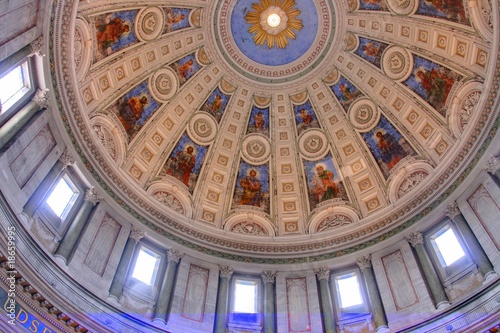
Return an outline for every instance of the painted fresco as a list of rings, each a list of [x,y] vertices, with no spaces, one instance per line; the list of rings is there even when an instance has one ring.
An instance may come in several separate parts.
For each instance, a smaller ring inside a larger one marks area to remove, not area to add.
[[[407,86],[421,97],[442,115],[446,118],[446,112],[445,105],[449,94],[454,84],[461,80],[462,76],[454,72],[447,68],[437,64],[431,61],[414,55],[414,68],[412,73],[408,79],[403,83]]]
[[[367,61],[380,68],[381,68],[381,57],[383,52],[387,48],[388,44],[373,40],[362,37],[359,37],[359,44],[358,48],[354,53],[361,57]]]
[[[230,96],[225,94],[221,92],[221,90],[217,87],[207,99],[200,109],[201,111],[205,111],[211,115],[216,119],[217,123],[219,123],[228,104]]]
[[[208,147],[197,145],[190,139],[186,133],[184,133],[167,160],[160,172],[160,176],[169,175],[181,181],[188,189],[192,193],[193,193]]]
[[[165,15],[165,26],[163,32],[163,34],[182,29],[186,28],[190,26],[189,22],[189,18],[190,10],[185,8],[163,8]]]
[[[253,105],[247,129],[247,134],[252,133],[257,133],[262,134],[269,137],[269,108],[259,108]]]
[[[310,101],[308,101],[301,105],[294,105],[295,121],[296,121],[298,136],[304,131],[310,128],[320,128],[319,123]]]
[[[392,169],[396,166],[399,161],[408,156],[413,156],[417,155],[415,151],[406,140],[393,126],[384,116],[381,116],[379,123],[374,129],[366,133],[362,133],[363,137],[380,168],[385,177],[388,178]]]
[[[177,74],[179,78],[179,82],[180,86],[181,86],[189,80],[201,67],[201,66],[197,61],[194,53],[182,58],[175,62],[170,66]]]
[[[388,7],[385,1],[386,0],[359,0],[360,5],[359,8],[361,10],[373,10],[388,11]]]
[[[134,33],[134,20],[139,10],[133,10],[131,11],[125,11],[102,14],[93,18],[95,29],[95,37],[94,39],[96,44],[94,47],[94,63],[108,56],[133,44],[138,42],[138,40]]]
[[[311,210],[320,203],[327,200],[336,199],[348,200],[347,194],[343,183],[340,181],[338,173],[334,165],[331,154],[329,154],[321,160],[315,161],[310,161],[304,160],[304,167],[306,175],[308,192],[309,203]]]
[[[339,80],[339,82],[330,87],[346,112],[357,97],[364,96],[362,92],[344,77],[342,76]]]
[[[467,16],[466,12],[465,7],[462,0],[434,0],[428,1],[424,0],[420,0],[419,7],[416,13],[422,15],[445,19],[461,24],[470,25],[470,22]]]
[[[160,106],[152,97],[148,89],[147,80],[135,87],[118,100],[115,104],[110,107],[110,111],[114,112],[120,121],[128,136],[130,142],[140,130],[145,123]]]
[[[270,212],[269,175],[268,165],[254,166],[242,161],[241,162],[237,178],[233,200],[233,208],[242,205],[257,207],[268,213]]]

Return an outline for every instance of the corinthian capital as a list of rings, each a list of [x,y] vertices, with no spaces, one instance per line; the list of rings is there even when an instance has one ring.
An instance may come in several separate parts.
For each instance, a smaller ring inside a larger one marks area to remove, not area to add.
[[[452,219],[461,213],[457,203],[455,202],[452,203],[447,206],[447,207],[444,212],[446,216],[447,216],[451,219]]]
[[[93,186],[92,188],[88,189],[87,190],[85,194],[85,200],[90,202],[95,206],[101,199],[98,194],[98,193]]]
[[[32,42],[30,44],[31,52],[29,56],[30,57],[36,55],[40,56],[44,56],[45,55],[43,51],[44,47],[44,37],[45,36],[41,35],[39,37]]]
[[[366,268],[368,268],[372,266],[371,263],[371,255],[367,255],[356,259],[357,264],[360,269],[362,270]]]
[[[267,271],[263,271],[261,275],[262,280],[264,284],[267,283],[274,283],[275,281],[276,276],[276,272],[274,272],[269,270]]]
[[[36,103],[40,108],[47,108],[49,104],[48,101],[49,98],[48,93],[48,89],[37,89],[34,96],[32,97],[32,101]]]
[[[226,278],[230,279],[234,271],[233,268],[230,267],[226,265],[219,265],[220,273],[220,277],[225,278]]]
[[[327,267],[321,267],[313,270],[316,275],[318,280],[326,279],[328,281],[330,277],[330,269]]]
[[[167,254],[168,260],[177,263],[182,259],[183,256],[184,255],[177,250],[175,249],[170,249]]]
[[[418,232],[414,232],[407,237],[405,237],[407,241],[411,244],[412,247],[414,247],[419,244],[423,244],[424,242],[423,234],[422,233],[417,231]]]
[[[494,174],[500,169],[500,159],[492,155],[490,155],[490,157],[487,161],[484,167],[484,170],[489,173]]]
[[[135,228],[136,227],[132,226],[132,230],[131,230],[129,238],[136,239],[134,240],[138,241],[144,237],[145,236],[145,232],[143,230]]]

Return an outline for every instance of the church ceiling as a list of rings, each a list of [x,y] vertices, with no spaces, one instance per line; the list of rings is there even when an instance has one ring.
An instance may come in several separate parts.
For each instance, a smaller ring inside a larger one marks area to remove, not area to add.
[[[418,221],[425,206],[436,207],[442,199],[436,193],[449,190],[465,155],[480,147],[478,128],[491,127],[486,102],[497,93],[489,88],[495,75],[497,56],[490,2],[482,0],[473,6],[459,0],[441,2],[377,0],[343,1],[324,0],[156,1],[55,1],[51,52],[52,74],[65,125],[85,165],[110,196],[150,230],[186,246],[197,247],[209,254],[260,258],[275,257],[336,256],[379,241]]]

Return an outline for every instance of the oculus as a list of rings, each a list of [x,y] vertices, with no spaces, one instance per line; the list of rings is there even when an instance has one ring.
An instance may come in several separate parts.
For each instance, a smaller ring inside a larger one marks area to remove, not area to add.
[[[245,15],[246,22],[251,25],[248,31],[252,34],[254,42],[258,45],[262,45],[266,44],[269,49],[275,46],[279,48],[284,48],[289,44],[288,39],[295,39],[295,31],[299,31],[303,28],[302,21],[296,17],[302,12],[299,9],[295,8],[296,4],[294,0],[262,0],[257,3],[252,3],[252,7],[253,11],[251,11]]]

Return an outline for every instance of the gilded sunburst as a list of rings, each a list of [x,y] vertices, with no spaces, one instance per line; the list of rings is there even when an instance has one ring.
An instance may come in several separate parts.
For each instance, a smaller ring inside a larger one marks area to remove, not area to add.
[[[295,39],[295,31],[299,31],[303,28],[302,21],[296,17],[302,12],[298,9],[294,8],[296,4],[294,0],[262,0],[258,3],[252,3],[252,11],[246,14],[245,19],[251,26],[248,31],[253,35],[254,42],[258,45],[262,45],[266,44],[269,49],[277,45],[278,48],[285,48],[289,43],[288,39]]]

